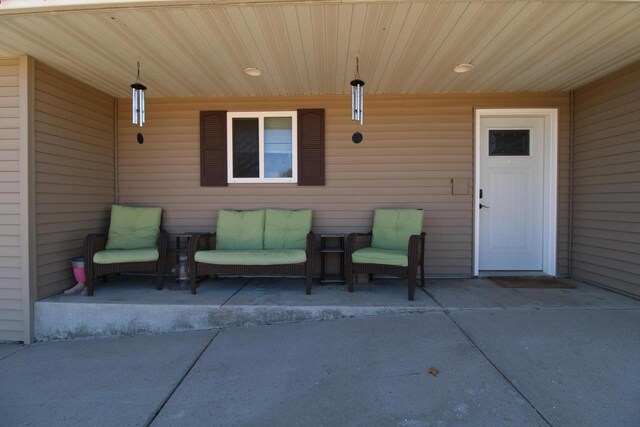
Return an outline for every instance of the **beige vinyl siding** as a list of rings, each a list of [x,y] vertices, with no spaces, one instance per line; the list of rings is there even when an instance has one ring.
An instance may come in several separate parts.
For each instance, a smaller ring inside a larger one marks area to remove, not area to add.
[[[577,90],[574,99],[574,124],[573,219],[572,276],[640,296],[640,62],[620,71]]]
[[[0,341],[23,341],[26,323],[23,300],[22,279],[22,253],[20,234],[20,118],[19,83],[19,67],[18,59],[0,59]]]
[[[364,141],[358,145],[351,143],[351,135],[356,129],[350,118],[350,99],[344,96],[334,96],[155,99],[149,94],[143,145],[137,144],[135,136],[139,129],[130,123],[130,100],[119,101],[118,144],[118,179],[120,204],[163,206],[165,228],[171,233],[215,230],[217,209],[252,209],[266,207],[314,209],[314,232],[364,232],[370,230],[373,209],[380,207],[412,207],[424,209],[427,238],[426,265],[428,275],[468,276],[472,274],[472,230],[473,126],[474,108],[552,107],[560,109],[560,138],[558,272],[567,275],[568,256],[569,122],[569,93],[528,94],[454,95],[372,95],[365,98]],[[324,108],[326,116],[326,186],[307,187],[290,184],[231,184],[227,187],[201,187],[199,175],[199,110],[253,111],[294,110],[300,108]],[[452,194],[452,179],[468,180],[469,194]]]
[[[75,283],[69,260],[82,255],[84,238],[87,234],[107,230],[110,205],[115,201],[114,130],[114,98],[67,76],[40,63],[36,63],[35,102],[36,182],[37,297],[41,298],[60,292]]]

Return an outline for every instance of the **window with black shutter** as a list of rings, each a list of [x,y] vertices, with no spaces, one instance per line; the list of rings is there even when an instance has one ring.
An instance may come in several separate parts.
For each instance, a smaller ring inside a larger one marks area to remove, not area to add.
[[[300,185],[324,185],[325,179],[324,140],[324,109],[301,109],[293,112],[231,113],[220,111],[201,112],[201,186],[225,186],[229,183],[296,183]]]

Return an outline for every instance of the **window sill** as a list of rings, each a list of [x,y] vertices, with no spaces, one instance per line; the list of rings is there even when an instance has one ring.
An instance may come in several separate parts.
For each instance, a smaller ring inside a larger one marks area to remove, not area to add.
[[[263,184],[297,184],[297,179],[291,178],[228,178],[228,184],[254,184],[258,183]]]

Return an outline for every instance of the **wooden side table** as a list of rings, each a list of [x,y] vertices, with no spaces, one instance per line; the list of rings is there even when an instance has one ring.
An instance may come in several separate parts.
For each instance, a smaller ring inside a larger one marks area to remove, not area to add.
[[[345,283],[344,268],[345,242],[346,234],[320,234],[321,248],[321,283]],[[327,257],[333,256],[330,254],[339,255],[339,274],[328,274],[326,267]]]

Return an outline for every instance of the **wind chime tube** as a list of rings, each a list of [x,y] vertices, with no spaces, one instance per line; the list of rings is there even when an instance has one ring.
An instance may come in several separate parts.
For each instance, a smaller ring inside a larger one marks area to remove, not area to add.
[[[133,125],[138,123],[137,110],[137,92],[135,88],[132,88],[132,121]]]
[[[142,89],[140,92],[140,126],[141,128],[145,121],[145,99],[144,92]]]
[[[353,120],[357,120],[358,114],[358,110],[357,112],[358,106],[357,89],[354,85],[352,88],[353,92],[353,101],[354,105],[353,110]]]
[[[358,85],[358,89],[360,94],[359,97],[360,101],[359,110],[360,121],[360,125],[363,125],[363,95],[364,95],[363,91],[363,87],[362,85]]]
[[[352,105],[351,110],[352,116],[352,120],[355,120],[355,90],[354,86],[351,86],[352,91],[351,96]]]
[[[358,121],[360,117],[360,109],[359,111],[360,105],[360,95],[359,88],[356,84],[355,88],[356,98],[356,105],[355,109],[356,113],[355,116],[355,120]]]

